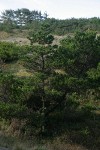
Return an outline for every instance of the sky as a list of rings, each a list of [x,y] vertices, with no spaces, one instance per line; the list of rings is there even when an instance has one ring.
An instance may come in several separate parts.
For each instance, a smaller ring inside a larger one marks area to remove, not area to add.
[[[41,13],[47,12],[50,18],[62,19],[73,18],[87,18],[96,17],[100,17],[100,0],[0,0],[0,12],[1,12],[7,9],[11,9],[15,10],[19,8],[28,8],[30,10],[37,10],[43,12]]]

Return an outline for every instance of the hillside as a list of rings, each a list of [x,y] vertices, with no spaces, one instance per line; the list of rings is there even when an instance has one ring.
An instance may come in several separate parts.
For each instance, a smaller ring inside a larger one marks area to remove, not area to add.
[[[26,18],[24,21],[15,19],[8,24],[7,20],[1,24],[1,29],[3,24],[4,26],[3,31],[0,31],[0,144],[1,150],[5,149],[22,150],[65,150],[99,150],[100,144],[100,68],[100,38],[98,21],[99,23],[99,18],[85,19],[58,20],[47,18],[45,18],[37,12],[31,12],[32,14],[36,13],[35,19],[29,25]],[[9,11],[12,15],[17,12]],[[93,22],[97,21],[96,27]],[[25,14],[22,8],[22,14]],[[9,12],[6,11],[5,16]],[[92,23],[92,30],[91,28],[91,21]]]

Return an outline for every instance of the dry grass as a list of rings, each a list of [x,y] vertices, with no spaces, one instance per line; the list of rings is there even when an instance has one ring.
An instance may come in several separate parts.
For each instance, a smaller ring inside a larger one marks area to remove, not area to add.
[[[8,63],[10,64],[5,64],[3,70],[4,68],[4,72],[9,72],[19,77],[27,77],[32,76],[32,73],[28,72],[24,66],[23,68],[23,65],[18,61],[19,62]]]
[[[20,136],[13,134],[10,130],[9,131],[7,127],[9,123],[5,124],[7,123],[4,121],[2,122],[0,122],[0,127],[1,125],[0,129],[2,129],[2,131],[0,133],[0,147],[4,147],[9,149],[12,150],[88,150],[87,148],[83,146],[72,142],[69,137],[68,135],[65,135],[53,138],[54,139],[49,139],[32,137],[28,136],[30,137],[19,135]],[[18,122],[15,121],[13,122],[18,124]],[[16,125],[13,124],[15,128]]]
[[[9,37],[9,34],[7,32],[1,31],[0,32],[0,40],[5,39]]]
[[[0,40],[3,41],[9,42],[16,43],[20,45],[29,45],[30,43],[31,42],[27,39],[28,33],[30,31],[24,30],[20,32],[19,30],[15,30],[11,33],[9,33],[2,31],[0,33]],[[59,44],[62,39],[67,37],[69,35],[61,36],[54,35],[54,39],[53,43],[55,46],[55,44],[59,45]],[[35,43],[34,45],[36,45]]]
[[[21,37],[8,37],[6,38],[2,38],[1,41],[9,42],[18,44],[19,45],[29,45],[30,43],[30,42],[27,38]]]
[[[53,138],[54,139],[48,139],[32,137],[28,136],[30,137],[20,135],[14,136],[10,130],[8,132],[8,128],[7,127],[9,123],[5,124],[7,123],[5,121],[1,121],[3,122],[0,122],[0,129],[2,129],[2,131],[0,131],[0,147],[4,147],[9,149],[12,150],[88,150],[88,149],[78,144],[74,143],[69,139],[68,135],[65,135]],[[18,122],[14,122],[16,121],[13,122],[18,124]],[[14,126],[16,126],[15,124]]]
[[[63,75],[67,73],[62,69],[55,69],[55,72],[59,74],[62,74]]]
[[[25,68],[22,68],[24,69],[20,69],[17,73],[15,73],[16,76],[21,77],[27,77],[32,76],[32,73],[27,72]]]
[[[90,120],[86,120],[89,121],[90,127],[91,129],[92,127],[91,131],[90,131],[89,127],[85,126],[87,127],[81,129],[79,129],[79,127],[81,128],[82,124],[84,126],[82,122],[81,124],[77,123],[78,126],[78,129],[73,129],[76,124],[76,123],[72,125],[74,126],[72,128],[70,123],[70,126],[68,130],[64,133],[61,135],[52,137],[52,138],[43,138],[36,136],[22,135],[21,132],[18,136],[18,134],[15,134],[18,130],[19,127],[18,126],[19,123],[15,121],[13,122],[16,124],[13,124],[14,128],[16,127],[16,132],[15,130],[14,135],[11,130],[8,130],[7,125],[9,125],[4,122],[2,123],[1,121],[1,125],[0,130],[1,128],[3,132],[0,132],[0,147],[4,147],[11,148],[11,150],[99,150],[99,140],[100,140],[98,131],[99,133],[98,127],[99,123],[98,122],[96,126],[94,121],[90,122]],[[91,132],[93,132],[91,133],[95,135],[93,137],[90,132]],[[94,125],[94,129],[93,127]],[[96,132],[98,133],[95,133]]]
[[[10,136],[0,135],[0,146],[8,148],[11,148],[13,150],[88,150],[88,149],[80,145],[76,144],[72,144],[63,142],[63,141],[61,142],[60,138],[56,139],[52,141],[44,141],[43,143],[39,142],[41,143],[37,143],[34,139],[32,140],[31,141],[31,142],[27,140],[28,141],[24,140],[26,141],[22,140],[22,141]]]

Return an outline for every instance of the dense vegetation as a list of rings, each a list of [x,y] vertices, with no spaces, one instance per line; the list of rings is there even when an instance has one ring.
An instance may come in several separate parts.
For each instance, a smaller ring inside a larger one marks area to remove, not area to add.
[[[98,116],[100,115],[95,113],[100,109],[99,105],[100,95],[100,36],[96,32],[89,30],[84,30],[82,26],[79,25],[82,20],[85,25],[85,21],[90,22],[94,20],[99,22],[99,18],[86,19],[82,19],[60,20],[35,17],[35,21],[41,23],[40,27],[30,34],[28,38],[31,44],[27,45],[20,46],[14,43],[0,42],[0,119],[9,121],[10,125],[14,119],[20,120],[20,133],[24,135],[36,135],[55,136],[65,133],[72,132],[73,136],[71,137],[74,142],[80,143],[79,139],[83,140],[83,144],[86,144],[87,148],[93,146],[88,143],[90,138],[91,138],[94,145],[94,149],[98,149],[99,145],[99,129],[100,121]],[[13,19],[16,13],[23,16],[27,9],[23,10],[14,11],[10,10],[2,14],[6,16],[4,19],[7,21],[7,15],[9,16],[8,18],[12,23],[12,25],[23,28],[27,28],[27,24],[29,21],[24,20],[24,26],[22,25],[23,21],[19,23],[19,19]],[[28,76],[17,76],[17,74],[5,69],[7,64],[12,64],[10,63],[17,62],[24,67],[29,74]],[[65,34],[65,33],[69,32],[73,32],[77,29],[75,21],[78,23],[79,21],[78,31],[72,36],[68,36],[60,42],[59,46],[52,44],[54,39],[53,33],[59,34],[56,29],[60,27],[60,34]],[[75,140],[75,130],[78,134],[79,138]],[[66,30],[67,23],[69,23],[71,28]],[[40,13],[34,11],[35,15],[40,15]],[[99,23],[96,29],[99,30]],[[30,15],[33,11],[31,12],[27,10]],[[22,11],[24,13],[17,13]],[[1,25],[6,23],[4,21]],[[34,19],[30,22],[33,23]],[[80,32],[81,26],[82,30]],[[95,30],[95,27],[92,28]],[[55,27],[53,26],[55,23]],[[93,125],[92,127],[91,122]]]
[[[83,31],[88,30],[86,29],[93,30],[99,32],[100,32],[100,18],[95,18],[97,17],[86,19],[88,18],[82,18],[78,19],[72,18],[70,19],[60,20],[53,18],[49,18],[47,13],[42,14],[41,11],[35,11],[37,10],[31,11],[25,8],[21,8],[23,9],[13,10],[4,10],[6,11],[2,12],[1,17],[0,30],[3,30],[8,32],[12,32],[14,28],[15,29],[28,29],[35,31],[40,29],[41,23],[45,22],[49,24],[51,29],[52,34],[61,35],[63,35],[69,33],[74,33],[76,31]]]

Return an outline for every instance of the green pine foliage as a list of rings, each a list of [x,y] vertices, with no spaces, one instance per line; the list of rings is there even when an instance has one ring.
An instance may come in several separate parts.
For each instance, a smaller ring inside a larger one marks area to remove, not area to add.
[[[51,27],[48,23],[43,23],[38,31],[32,33],[28,38],[30,41],[31,45],[20,46],[13,43],[0,42],[0,65],[1,69],[0,76],[0,118],[8,120],[15,118],[25,121],[24,131],[28,131],[31,127],[33,133],[47,132],[55,130],[57,133],[57,125],[60,121],[65,123],[67,119],[71,120],[81,120],[88,116],[91,116],[91,112],[95,109],[99,109],[99,107],[94,105],[96,99],[99,102],[100,84],[99,86],[100,78],[100,36],[97,35],[96,32],[90,31],[80,32],[76,32],[74,36],[69,36],[61,41],[59,46],[53,44],[54,36],[50,33],[52,32]],[[20,62],[20,64],[32,75],[25,77],[21,77],[14,74],[10,74],[8,69],[8,72],[4,72],[3,66],[9,62],[12,62],[16,60]]]

